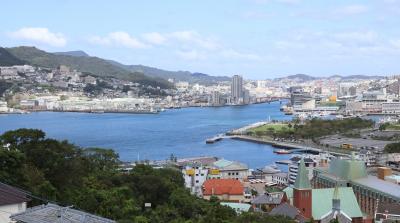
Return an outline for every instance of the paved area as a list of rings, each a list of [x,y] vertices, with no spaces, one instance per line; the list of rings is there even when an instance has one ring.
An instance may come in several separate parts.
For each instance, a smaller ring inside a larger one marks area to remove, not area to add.
[[[368,148],[374,147],[378,150],[383,150],[387,143],[388,144],[393,142],[391,141],[376,140],[367,138],[366,139],[362,138],[350,138],[337,135],[332,135],[334,136],[329,136],[322,139],[320,141],[321,144],[327,144],[334,147],[339,147],[343,144],[345,143],[352,144],[355,149],[363,147],[370,147]]]

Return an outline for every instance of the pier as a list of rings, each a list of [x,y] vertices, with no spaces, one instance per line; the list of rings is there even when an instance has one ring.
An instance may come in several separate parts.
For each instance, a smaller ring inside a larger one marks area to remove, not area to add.
[[[222,134],[220,134],[211,138],[206,139],[206,143],[209,144],[211,144],[219,141],[225,138],[231,138],[231,136],[229,136]]]

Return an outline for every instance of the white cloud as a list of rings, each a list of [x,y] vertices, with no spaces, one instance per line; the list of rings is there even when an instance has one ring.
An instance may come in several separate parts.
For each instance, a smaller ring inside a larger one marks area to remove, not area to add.
[[[215,39],[208,37],[204,37],[197,32],[188,30],[190,31],[184,30],[186,31],[180,31],[174,32],[167,34],[167,37],[181,42],[192,44],[194,44],[202,48],[208,49],[210,50],[214,50],[220,47],[220,45]]]
[[[144,43],[125,32],[121,31],[117,31],[119,32],[113,32],[104,37],[96,36],[89,38],[89,41],[95,44],[105,45],[112,46],[119,46],[136,49],[141,49],[150,47],[150,46]]]
[[[274,3],[292,4],[296,4],[301,2],[301,0],[250,0],[253,2],[259,4]]]
[[[335,12],[334,10],[334,14],[339,15],[356,15],[364,13],[369,11],[369,8],[367,6],[359,4],[354,4],[356,5],[348,5],[338,9]]]
[[[56,47],[62,47],[66,45],[67,41],[63,34],[59,33],[54,33],[50,31],[46,28],[38,27],[25,27],[16,31],[9,33],[9,36],[13,38],[31,41],[48,45]]]
[[[143,39],[148,42],[152,44],[159,45],[160,45],[164,44],[167,40],[167,38],[161,34],[157,32],[152,32],[150,33],[146,33],[142,35]]]
[[[221,55],[227,58],[236,59],[254,60],[261,60],[261,57],[255,54],[242,53],[232,49],[228,49],[221,52]]]
[[[205,59],[206,57],[206,55],[205,54],[200,52],[196,50],[192,50],[188,51],[176,51],[176,53],[180,58],[188,60],[196,60]]]
[[[366,43],[371,43],[375,42],[378,38],[378,34],[376,32],[372,31],[367,31],[363,32],[347,32],[337,33],[332,36],[339,41],[347,43],[357,43],[361,44]]]
[[[391,39],[390,44],[396,48],[399,48],[400,50],[400,39],[396,39],[398,40],[392,40]]]

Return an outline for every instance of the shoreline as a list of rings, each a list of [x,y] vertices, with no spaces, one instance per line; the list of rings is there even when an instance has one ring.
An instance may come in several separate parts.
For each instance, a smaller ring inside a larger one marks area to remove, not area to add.
[[[116,114],[151,114],[155,115],[163,112],[165,111],[174,110],[186,109],[191,108],[216,108],[237,107],[244,107],[254,105],[278,102],[281,100],[277,99],[279,100],[274,100],[262,102],[253,103],[249,104],[237,105],[229,105],[213,106],[209,106],[195,105],[182,107],[170,108],[164,108],[164,111],[161,111],[163,110],[151,112],[151,111],[133,111],[105,110],[97,110],[99,111],[93,110],[61,110],[39,109],[30,109],[24,110],[21,112],[10,112],[0,113],[0,115],[2,114],[15,115],[22,115],[32,113],[48,112],[65,113],[74,113],[103,114],[107,113]]]

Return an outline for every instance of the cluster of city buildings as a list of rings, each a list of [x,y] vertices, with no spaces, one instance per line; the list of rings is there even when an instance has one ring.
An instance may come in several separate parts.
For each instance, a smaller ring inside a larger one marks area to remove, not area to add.
[[[342,80],[333,78],[313,80],[299,83],[297,81],[287,88],[290,95],[290,101],[288,105],[283,108],[288,114],[297,114],[301,116],[305,114],[317,116],[330,114],[351,115],[379,114],[394,115],[400,114],[400,82],[398,76],[388,76],[379,78]]]
[[[305,222],[311,219],[315,222],[330,222],[336,219],[340,222],[392,222],[389,220],[399,220],[400,206],[400,176],[398,170],[393,170],[386,166],[367,167],[366,162],[355,155],[348,157],[337,157],[327,154],[318,155],[294,155],[285,163],[288,165],[287,172],[283,172],[276,167],[270,166],[254,170],[241,163],[213,157],[205,157],[182,159],[177,161],[185,180],[185,184],[191,193],[208,200],[215,196],[221,200],[221,204],[229,206],[239,213],[250,211],[257,211],[272,215],[283,215],[300,222]]]
[[[168,80],[174,85],[176,89],[162,89],[133,82],[109,77],[101,77],[91,74],[74,70],[67,66],[62,65],[55,69],[44,68],[27,65],[18,65],[9,67],[0,67],[0,81],[9,85],[6,91],[0,93],[0,112],[43,111],[43,110],[56,111],[106,112],[141,112],[156,113],[164,109],[203,106],[242,105],[269,101],[279,98],[287,97],[287,93],[281,87],[271,86],[265,81],[244,81],[240,75],[233,75],[232,80],[210,85],[204,85],[182,81]]]

